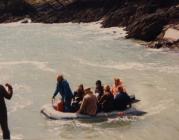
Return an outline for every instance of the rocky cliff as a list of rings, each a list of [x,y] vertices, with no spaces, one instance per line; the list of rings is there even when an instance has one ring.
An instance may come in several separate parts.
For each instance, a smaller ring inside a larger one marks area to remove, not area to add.
[[[0,5],[0,22],[9,22],[16,21],[25,17],[31,18],[32,22],[51,23],[74,22],[85,22],[102,21],[102,27],[107,28],[107,27],[120,26],[126,27],[127,34],[127,38],[134,38],[143,40],[148,41],[159,40],[158,38],[159,34],[163,31],[164,27],[168,25],[177,25],[179,22],[179,0],[27,0],[29,1],[16,0],[17,2],[9,4],[4,10]],[[18,4],[20,6],[14,6]]]

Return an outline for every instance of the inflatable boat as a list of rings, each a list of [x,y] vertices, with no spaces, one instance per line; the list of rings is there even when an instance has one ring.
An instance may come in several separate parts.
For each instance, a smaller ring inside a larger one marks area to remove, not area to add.
[[[66,119],[64,120],[73,119],[87,119],[104,118],[112,118],[116,117],[131,116],[141,116],[145,114],[147,112],[140,111],[134,108],[130,108],[124,111],[114,111],[107,113],[102,112],[98,113],[97,114],[96,116],[92,116],[86,115],[75,113],[68,113],[57,111],[53,108],[51,104],[47,104],[49,105],[44,105],[41,110],[41,112],[46,118],[54,120],[62,120]]]

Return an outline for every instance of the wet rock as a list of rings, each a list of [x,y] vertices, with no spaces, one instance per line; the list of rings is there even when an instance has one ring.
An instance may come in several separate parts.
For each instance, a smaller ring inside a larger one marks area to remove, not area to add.
[[[106,28],[109,27],[120,26],[124,26],[128,25],[128,22],[131,15],[133,15],[134,12],[135,14],[137,7],[135,6],[127,6],[129,7],[125,7],[117,10],[108,15],[105,19],[104,17],[104,21],[102,22],[102,26]]]
[[[174,49],[178,48],[179,50],[179,40],[177,41],[162,40],[157,40],[159,41],[155,41],[148,44],[147,47],[152,48],[158,49],[163,48],[167,48]]]
[[[156,13],[148,15],[145,15],[141,17],[136,19],[136,21],[135,21],[128,26],[127,29],[128,33],[127,38],[132,38],[141,39],[145,41],[149,41],[154,40],[157,36],[162,30],[165,24],[166,25],[168,21],[168,20],[166,16],[166,12],[161,10]]]
[[[165,26],[161,33],[157,38],[156,41],[151,41],[153,42],[149,43],[147,47],[154,48],[158,48],[156,49],[163,48],[168,48],[172,49],[177,48],[179,49],[179,24],[175,25],[176,24],[172,24]]]
[[[21,20],[30,15],[35,13],[35,8],[26,2],[22,0],[6,0],[6,3],[0,3],[0,23],[17,22],[15,21]]]
[[[157,49],[164,45],[159,44],[169,44],[167,43],[162,43],[163,39],[161,39],[164,35],[163,29],[169,24],[175,24],[175,25],[179,23],[179,0],[117,0],[43,0],[36,2],[32,0],[27,0],[31,2],[29,3],[22,0],[14,0],[11,6],[13,7],[6,10],[2,10],[3,7],[0,2],[0,22],[11,22],[24,19],[26,17],[31,18],[32,22],[51,23],[76,22],[78,23],[83,22],[92,22],[102,20],[102,27],[108,27],[121,26],[126,27],[127,33],[128,33],[127,38],[133,38],[148,41],[159,40],[158,44],[154,45]]]

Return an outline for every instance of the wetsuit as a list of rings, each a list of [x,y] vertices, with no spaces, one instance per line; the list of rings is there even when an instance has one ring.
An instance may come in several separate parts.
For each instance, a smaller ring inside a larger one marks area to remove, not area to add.
[[[11,99],[12,95],[12,92],[8,93],[5,88],[1,85],[0,86],[0,123],[3,134],[3,139],[10,139],[10,132],[8,126],[7,111],[7,110],[4,98],[9,99]]]
[[[64,101],[64,111],[67,112],[71,112],[71,101],[73,97],[73,95],[70,87],[68,82],[66,81],[68,80],[63,80],[59,82],[58,81],[55,92],[54,91],[53,99],[59,92],[62,98],[63,103]]]

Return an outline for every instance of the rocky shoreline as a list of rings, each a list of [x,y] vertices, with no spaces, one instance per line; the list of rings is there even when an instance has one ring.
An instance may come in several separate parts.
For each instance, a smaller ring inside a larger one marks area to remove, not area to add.
[[[3,3],[4,0],[0,0],[0,23],[4,23],[15,22],[21,20],[25,18],[29,18],[35,23],[54,23],[77,22],[77,23],[84,22],[92,22],[102,20],[102,27],[106,28],[111,27],[119,26],[126,27],[127,34],[126,38],[133,38],[143,40],[149,42],[148,47],[155,48],[167,47],[170,48],[179,48],[179,38],[177,38],[179,30],[179,1],[177,0],[119,0],[28,0],[24,1],[20,0],[9,0],[8,4]],[[168,37],[165,35],[169,29],[172,30],[173,28],[173,34]],[[28,21],[24,20],[24,24]]]

